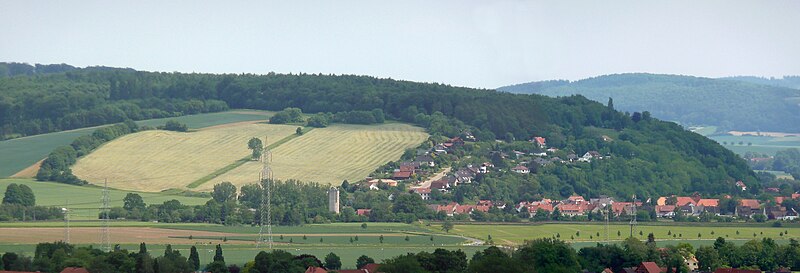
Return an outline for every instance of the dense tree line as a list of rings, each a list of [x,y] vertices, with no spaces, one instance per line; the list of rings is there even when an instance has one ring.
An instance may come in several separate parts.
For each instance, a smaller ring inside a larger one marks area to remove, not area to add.
[[[746,78],[734,79],[716,79],[686,76],[633,73],[601,76],[572,82],[563,81],[534,82],[498,88],[499,90],[516,93],[537,94],[552,96],[567,96],[578,94],[599,102],[605,102],[610,96],[617,100],[617,107],[624,111],[651,111],[656,118],[678,122],[686,126],[697,125],[710,125],[719,126],[721,130],[800,132],[800,107],[789,99],[800,96],[800,90],[777,86],[785,84],[790,87],[797,86],[797,77],[789,77],[781,81],[760,81]]]
[[[558,176],[579,193],[595,189],[599,192],[625,191],[616,194],[626,194],[641,181],[653,184],[641,190],[648,192],[671,193],[699,191],[703,193],[717,193],[727,190],[730,181],[741,180],[758,191],[757,178],[736,155],[704,137],[685,131],[680,126],[651,118],[647,112],[628,114],[616,111],[613,106],[600,104],[579,96],[553,98],[537,95],[520,95],[437,84],[418,83],[362,76],[344,76],[302,74],[232,75],[157,73],[123,70],[101,70],[88,68],[53,74],[13,77],[1,80],[7,85],[29,82],[35,84],[58,83],[93,86],[59,94],[71,94],[58,102],[87,93],[115,102],[132,103],[140,101],[173,102],[197,106],[197,111],[207,110],[209,104],[221,103],[233,108],[247,108],[279,111],[290,107],[306,113],[322,113],[318,117],[329,117],[328,122],[343,120],[350,123],[380,122],[381,117],[414,123],[425,127],[432,135],[453,137],[468,130],[480,140],[492,142],[495,138],[526,140],[535,135],[547,138],[550,146],[562,148],[572,145],[577,152],[594,149],[619,155],[621,159],[601,167],[616,174],[598,176],[585,174],[588,169],[580,171],[582,179],[577,182],[570,173]],[[15,91],[3,93],[3,101],[17,103],[33,91],[23,88],[9,88]],[[616,141],[606,142],[598,139],[596,129],[613,131],[618,137]],[[37,119],[17,114],[11,121],[0,121],[4,124],[17,124],[21,121],[29,122]],[[159,111],[175,112],[174,105],[153,103]],[[29,112],[38,113],[57,108],[35,104]],[[94,109],[91,105],[79,105],[75,108]],[[556,188],[562,188],[565,182],[559,181]],[[33,99],[37,104],[44,99]]]
[[[3,263],[0,263],[0,270],[48,272],[60,272],[67,267],[79,267],[84,268],[93,273],[189,273],[205,268],[211,268],[211,265],[201,267],[198,253],[196,248],[192,245],[188,259],[177,250],[173,250],[171,245],[167,245],[163,256],[152,257],[144,242],[140,244],[139,252],[131,252],[116,245],[112,251],[108,252],[89,246],[79,247],[75,245],[59,241],[52,243],[40,243],[36,245],[34,257],[30,257],[7,251],[2,258]],[[221,254],[221,248],[218,244],[217,249]]]
[[[341,198],[344,203],[340,215],[329,212],[327,192],[330,186],[313,183],[306,183],[293,180],[284,181],[276,180],[273,185],[272,206],[272,223],[289,226],[316,223],[343,222],[404,222],[408,223],[421,219],[444,219],[445,215],[435,214],[418,195],[407,193],[399,189],[388,191],[357,191],[350,193],[341,190]],[[239,191],[232,183],[224,182],[214,186],[211,199],[203,205],[190,206],[181,203],[177,200],[169,200],[159,204],[146,204],[141,196],[135,193],[129,193],[123,200],[123,207],[113,207],[109,213],[110,219],[130,219],[173,223],[178,222],[198,222],[231,225],[255,225],[261,223],[261,200],[265,196],[262,185],[256,184],[243,185]],[[362,208],[373,209],[369,216],[357,216],[355,210]],[[390,200],[389,194],[396,196]]]

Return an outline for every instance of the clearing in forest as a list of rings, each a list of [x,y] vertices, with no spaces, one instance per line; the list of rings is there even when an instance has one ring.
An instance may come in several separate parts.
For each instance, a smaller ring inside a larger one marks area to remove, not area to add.
[[[428,138],[428,134],[424,132],[422,128],[400,123],[391,123],[379,125],[350,125],[338,124],[323,128],[315,129],[301,136],[279,146],[272,150],[273,158],[271,165],[275,178],[283,180],[292,179],[337,185],[344,180],[355,181],[362,179],[380,166],[390,161],[398,160],[406,149],[413,148],[417,146]],[[249,162],[222,175],[210,183],[203,184],[200,189],[210,190],[216,182],[228,181],[238,186],[256,182],[261,165],[257,162]]]
[[[247,143],[250,138],[268,136],[271,144],[294,133],[297,126],[287,125],[253,124],[241,123],[234,126],[220,126],[194,132],[177,132],[158,130],[144,131],[124,136],[105,144],[95,151],[79,160],[72,168],[74,174],[94,184],[102,185],[104,179],[108,179],[109,187],[120,189],[152,192],[175,188],[184,190],[188,184],[249,155],[251,151],[247,148]]]

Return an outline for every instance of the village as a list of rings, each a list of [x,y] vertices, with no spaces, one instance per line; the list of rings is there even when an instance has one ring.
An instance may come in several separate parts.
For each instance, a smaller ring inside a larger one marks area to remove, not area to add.
[[[457,202],[448,202],[444,204],[436,204],[431,196],[451,192],[460,185],[473,183],[478,176],[492,172],[511,172],[519,174],[528,174],[537,168],[553,164],[580,164],[610,158],[611,154],[602,154],[597,151],[588,151],[579,156],[569,151],[563,159],[555,155],[557,148],[548,147],[544,137],[533,136],[529,141],[538,150],[530,152],[513,151],[509,154],[499,151],[491,152],[501,158],[521,159],[518,164],[505,168],[498,168],[491,162],[484,162],[478,165],[468,165],[459,168],[445,167],[435,174],[427,170],[437,167],[435,158],[452,153],[469,141],[475,140],[468,132],[458,137],[451,138],[434,146],[428,150],[417,150],[417,155],[411,160],[399,162],[397,167],[391,174],[391,178],[367,178],[362,185],[371,190],[379,190],[397,186],[401,183],[409,183],[408,192],[419,195],[421,199],[429,203],[428,208],[437,213],[460,220],[484,220],[483,213],[502,212],[511,213],[536,221],[596,221],[605,219],[610,220],[628,220],[635,216],[638,220],[651,221],[659,219],[670,219],[676,221],[713,221],[727,222],[741,220],[762,222],[768,220],[793,221],[800,216],[794,204],[800,200],[800,193],[782,196],[778,188],[768,188],[764,191],[772,197],[768,200],[736,198],[726,194],[720,198],[706,198],[697,193],[687,196],[670,195],[641,200],[633,196],[627,200],[620,200],[607,196],[600,196],[589,198],[574,194],[564,199],[543,198],[510,204],[499,200],[479,200],[471,204],[461,204]],[[735,181],[735,188],[743,192],[747,191],[747,186],[741,181]],[[368,216],[370,212],[369,208],[356,209],[358,215]],[[792,205],[787,207],[782,204],[787,200],[792,200]],[[602,141],[612,141],[608,136],[602,136]]]

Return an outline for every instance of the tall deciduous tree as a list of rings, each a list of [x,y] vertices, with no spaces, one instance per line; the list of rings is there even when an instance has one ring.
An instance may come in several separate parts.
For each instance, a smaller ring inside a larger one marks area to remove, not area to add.
[[[221,182],[223,183],[216,184],[213,189],[212,196],[214,200],[220,203],[224,203],[230,201],[236,201],[236,187],[232,183],[228,182]]]
[[[263,145],[262,141],[258,138],[251,138],[248,142],[248,148],[253,151],[252,152],[252,157],[250,157],[254,160],[258,160],[261,156],[263,149]]]

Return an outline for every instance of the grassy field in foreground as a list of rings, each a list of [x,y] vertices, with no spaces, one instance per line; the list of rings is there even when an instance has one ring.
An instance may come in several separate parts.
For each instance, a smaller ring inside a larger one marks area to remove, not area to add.
[[[44,158],[54,149],[61,146],[70,144],[73,140],[80,136],[89,134],[100,127],[94,127],[74,130],[51,133],[3,141],[0,141],[0,178],[9,177]],[[235,110],[233,111],[193,115],[171,118],[183,123],[187,124],[188,127],[193,129],[235,122],[258,120],[266,120],[273,112],[244,110]],[[142,125],[154,126],[162,125],[169,119],[154,119],[136,122]]]
[[[229,126],[221,126],[193,132],[184,133],[158,130],[146,131],[124,136],[110,142],[88,155],[80,159],[72,168],[74,174],[94,184],[102,184],[103,179],[109,179],[109,187],[120,189],[155,192],[170,189],[184,189],[191,183],[225,166],[243,158],[252,153],[247,147],[248,140],[254,137],[269,136],[269,142],[277,141],[294,133],[297,126],[285,125],[255,124],[234,124]],[[249,176],[252,181],[257,179],[257,171]]]
[[[343,268],[354,268],[357,258],[362,255],[366,255],[380,262],[385,259],[394,257],[411,252],[416,253],[423,251],[432,252],[437,248],[452,250],[460,249],[464,251],[469,259],[477,251],[484,250],[484,246],[468,247],[438,246],[359,246],[341,247],[319,246],[290,246],[278,245],[274,248],[284,250],[296,255],[303,254],[312,254],[322,261],[328,253],[333,252],[340,256]],[[251,245],[241,245],[230,244],[222,246],[226,263],[242,266],[247,262],[252,261],[259,251],[268,251],[268,247],[264,247],[260,250]],[[29,256],[33,256],[35,249],[35,245],[23,244],[0,244],[0,253],[11,252],[23,253]],[[200,255],[201,265],[206,265],[213,260],[215,244],[197,244],[196,246]],[[163,255],[165,245],[148,244],[147,248],[151,255],[158,256]],[[191,245],[173,245],[173,249],[180,251],[182,255],[188,256]],[[121,247],[133,252],[138,251],[139,245],[121,245]]]
[[[11,183],[22,184],[28,185],[33,191],[36,198],[36,204],[42,206],[64,206],[68,201],[73,211],[72,217],[77,220],[84,219],[96,219],[102,204],[102,188],[87,186],[76,186],[53,182],[41,182],[30,179],[0,179],[0,196],[4,195],[6,186]],[[150,193],[138,192],[147,204],[159,204],[165,201],[173,199],[179,200],[181,203],[189,205],[199,205],[204,204],[211,198],[190,197],[178,195],[170,193]],[[123,205],[122,199],[129,191],[112,189],[110,191],[111,207]]]
[[[401,223],[375,223],[369,222],[366,229],[361,227],[361,223],[342,223],[320,224],[311,224],[299,226],[273,226],[273,232],[276,234],[340,234],[386,233],[408,232],[415,233],[426,233],[430,231],[419,226]],[[256,226],[232,226],[210,225],[180,225],[162,224],[162,228],[219,232],[250,234],[258,233],[260,227]]]
[[[561,239],[571,243],[576,242],[601,242],[606,240],[605,224],[582,224],[574,223],[570,224],[513,225],[506,225],[456,224],[451,233],[486,240],[490,234],[496,244],[516,245],[522,243],[526,240],[556,236]],[[656,239],[660,241],[665,240],[683,241],[688,240],[712,240],[721,237],[732,240],[739,240],[760,239],[766,237],[770,237],[777,240],[787,240],[791,238],[800,239],[800,227],[795,226],[778,228],[759,226],[726,226],[722,227],[714,226],[694,226],[690,223],[683,223],[679,225],[668,225],[648,226],[644,224],[637,225],[634,230],[634,236],[645,241],[649,233],[653,233]],[[623,240],[631,234],[629,225],[611,224],[609,228],[609,240]],[[431,226],[434,231],[438,230],[441,226]],[[786,233],[782,237],[779,233]],[[638,235],[641,230],[642,235]]]
[[[272,151],[273,157],[272,168],[277,179],[294,179],[339,185],[344,180],[354,181],[362,179],[381,165],[393,160],[399,159],[405,149],[416,147],[429,136],[421,128],[399,123],[392,123],[379,125],[348,125],[338,124],[325,128],[316,129],[277,147]],[[218,181],[229,181],[238,185],[252,183],[253,177],[261,167],[257,162],[249,162],[219,177]]]

